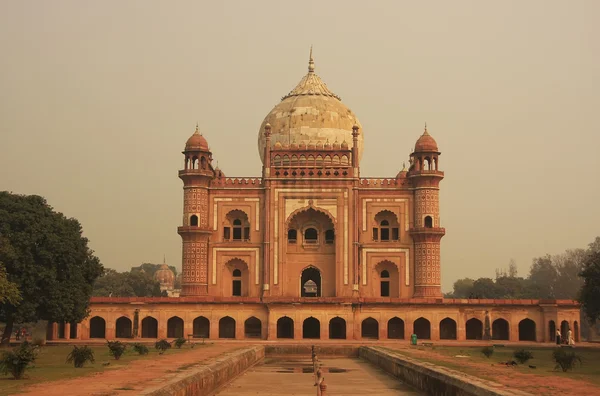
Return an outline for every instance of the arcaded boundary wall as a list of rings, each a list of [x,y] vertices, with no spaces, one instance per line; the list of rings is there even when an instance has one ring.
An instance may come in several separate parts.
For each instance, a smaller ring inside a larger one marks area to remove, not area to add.
[[[235,379],[236,377],[264,358],[265,354],[265,350],[264,346],[253,346],[251,347],[242,349],[227,353],[213,360],[202,366],[183,371],[182,373],[174,375],[172,379],[161,384],[147,389],[138,394],[150,396],[205,396],[214,394],[218,389]]]
[[[428,395],[437,396],[505,396],[513,395],[522,396],[533,396],[528,393],[508,388],[500,384],[488,381],[429,363],[420,361],[392,352],[380,347],[359,347],[359,357],[371,363]]]

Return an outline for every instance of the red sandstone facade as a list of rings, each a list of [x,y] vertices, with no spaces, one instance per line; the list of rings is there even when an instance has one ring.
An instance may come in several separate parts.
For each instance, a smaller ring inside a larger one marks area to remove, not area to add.
[[[185,145],[183,169],[178,172],[183,182],[184,202],[182,225],[177,229],[183,243],[181,298],[150,299],[92,298],[91,316],[79,326],[78,339],[128,337],[157,338],[193,335],[206,338],[325,339],[407,338],[413,332],[424,339],[493,339],[545,341],[552,340],[553,327],[564,321],[578,334],[579,307],[571,301],[442,300],[440,273],[440,242],[446,231],[440,226],[439,190],[444,174],[439,165],[440,150],[427,130],[419,137],[410,156],[410,166],[401,170],[395,178],[361,178],[360,161],[364,136],[358,119],[326,86],[315,73],[311,55],[308,74],[267,116],[259,131],[259,152],[263,161],[262,178],[228,178],[214,164],[207,140],[196,130]]]

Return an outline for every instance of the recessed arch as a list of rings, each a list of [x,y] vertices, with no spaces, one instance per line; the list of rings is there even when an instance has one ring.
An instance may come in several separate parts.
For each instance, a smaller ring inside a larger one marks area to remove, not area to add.
[[[361,324],[361,338],[378,339],[379,337],[379,325],[378,321],[371,317],[370,317],[363,320]]]
[[[498,318],[492,322],[492,340],[509,340],[509,325],[508,321],[502,318]]]
[[[422,317],[421,317],[414,321],[413,326],[413,333],[416,334],[418,339],[430,339],[431,337],[431,328],[430,321]]]
[[[549,320],[548,326],[549,334],[549,338],[551,342],[555,342],[557,337],[556,330],[556,325],[554,321],[555,320]],[[560,342],[560,338],[558,341]]]
[[[466,336],[466,340],[481,340],[483,335],[483,324],[478,318],[472,318],[467,321],[465,326]]]
[[[210,338],[210,323],[209,319],[203,316],[198,316],[193,321],[193,338]]]
[[[380,211],[374,216],[373,233],[373,241],[386,242],[399,241],[400,227],[397,215],[391,211],[386,209]]]
[[[536,324],[532,319],[527,318],[520,321],[518,325],[519,335],[519,341],[536,341]]]
[[[313,266],[308,266],[302,271],[301,276],[301,297],[321,297],[321,273],[319,269]]]
[[[424,226],[427,228],[432,228],[433,226],[433,220],[431,216],[425,216],[424,221]]]
[[[90,338],[105,338],[106,332],[106,324],[105,319],[99,316],[95,316],[90,319]]]
[[[286,316],[277,319],[277,338],[294,339],[294,321],[290,318]]]
[[[392,317],[388,322],[388,339],[404,339],[405,335],[404,334],[404,325],[405,325],[403,320],[397,317]]]
[[[198,217],[197,215],[194,215],[190,216],[190,226],[195,227],[199,226],[198,225]]]
[[[374,269],[370,274],[373,279],[373,287],[372,291],[375,296],[398,298],[400,295],[400,274],[397,264],[389,260],[383,260],[375,265]]]
[[[115,338],[132,338],[132,322],[129,318],[125,316],[121,316],[116,320],[115,325]]]
[[[155,318],[151,316],[146,316],[141,322],[141,329],[142,327],[141,336],[143,338],[158,338],[158,322]]]
[[[225,217],[223,232],[223,241],[246,241],[250,240],[250,223],[248,214],[243,210],[239,209],[235,209],[228,212]]]
[[[330,320],[329,325],[329,339],[346,339],[346,322],[343,318],[339,317],[335,317]]]
[[[450,318],[445,318],[440,322],[439,327],[440,335],[440,339],[447,340],[457,340],[457,326],[456,321]]]
[[[289,229],[290,224],[299,214],[306,213],[308,214],[308,217],[316,217],[319,213],[324,215],[331,221],[331,225],[335,225],[336,223],[335,217],[327,210],[323,208],[310,205],[295,210],[290,214],[286,220],[286,225]]]
[[[303,321],[303,339],[320,339],[320,321],[313,317],[309,317]]]
[[[167,322],[167,338],[179,338],[184,337],[184,323],[183,319],[177,316],[172,316],[174,317],[169,318]]]
[[[261,338],[262,334],[262,321],[253,316],[249,318],[244,322],[244,332],[245,338]]]
[[[236,331],[236,323],[234,319],[228,316],[219,319],[219,338],[225,338],[234,339]]]

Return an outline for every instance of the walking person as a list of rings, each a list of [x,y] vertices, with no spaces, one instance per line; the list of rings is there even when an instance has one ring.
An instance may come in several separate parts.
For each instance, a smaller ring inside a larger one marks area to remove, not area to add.
[[[560,345],[561,343],[561,333],[559,329],[556,329],[556,335],[555,337],[556,345]]]

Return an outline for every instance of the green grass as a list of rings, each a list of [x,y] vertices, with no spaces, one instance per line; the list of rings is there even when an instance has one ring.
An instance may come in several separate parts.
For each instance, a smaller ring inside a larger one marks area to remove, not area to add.
[[[515,367],[521,373],[545,376],[557,376],[586,381],[600,386],[600,349],[576,347],[574,351],[582,358],[582,366],[578,365],[572,371],[564,373],[559,369],[555,370],[555,364],[552,358],[554,348],[524,347],[532,352],[534,357],[526,363]],[[482,347],[469,347],[435,346],[431,348],[418,347],[418,349],[424,349],[452,358],[451,362],[436,360],[434,356],[425,358],[420,355],[414,355],[407,349],[395,350],[390,348],[386,349],[415,357],[421,360],[493,381],[493,377],[482,376],[477,369],[463,364],[466,361],[489,367],[492,364],[497,365],[501,362],[514,360],[513,351],[524,348],[520,346],[500,347],[494,348],[494,354],[488,359],[481,352]],[[453,357],[457,355],[470,356],[466,358]],[[537,367],[535,369],[529,368],[530,364]]]
[[[116,360],[109,355],[107,345],[94,345],[89,347],[94,350],[95,363],[88,363],[82,368],[74,368],[72,363],[68,365],[65,361],[67,356],[72,349],[72,346],[64,345],[58,346],[46,346],[42,347],[37,359],[33,364],[32,368],[26,370],[24,379],[20,380],[13,380],[10,375],[5,376],[0,373],[0,396],[12,394],[23,390],[26,386],[42,382],[62,379],[66,379],[88,375],[97,372],[121,368],[125,367],[132,361],[140,359],[152,359],[158,357],[158,352],[153,346],[149,346],[150,351],[148,355],[143,356],[139,355],[129,348],[126,350],[125,354],[121,356],[120,360]],[[180,348],[182,349],[172,348],[166,351],[163,356],[185,352],[190,350],[189,346]],[[102,364],[106,362],[111,362],[108,366]],[[1,354],[4,349],[0,349]]]

